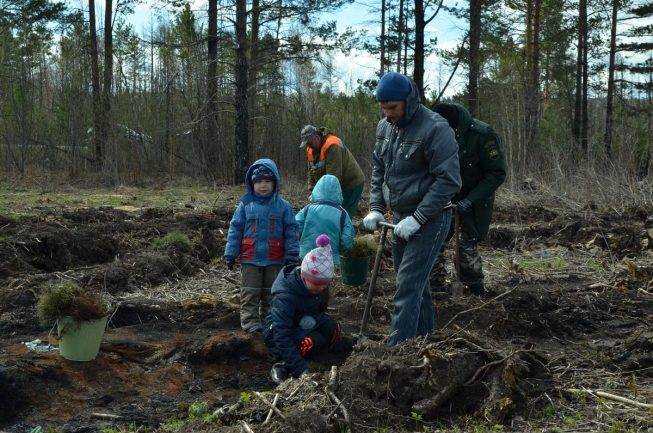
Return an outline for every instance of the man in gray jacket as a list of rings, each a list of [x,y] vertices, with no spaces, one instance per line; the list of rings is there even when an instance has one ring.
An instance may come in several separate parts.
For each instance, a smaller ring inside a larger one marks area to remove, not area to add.
[[[393,221],[396,225],[393,258],[396,275],[396,289],[394,300],[389,344],[394,345],[417,335],[426,335],[434,330],[435,315],[430,292],[429,275],[449,230],[452,214],[450,209],[444,209],[461,186],[457,143],[453,132],[445,119],[421,104],[415,83],[404,75],[391,71],[381,78],[375,93],[385,116],[377,126],[370,191],[370,211],[363,221],[365,227],[369,230],[377,229],[388,207],[393,213]]]

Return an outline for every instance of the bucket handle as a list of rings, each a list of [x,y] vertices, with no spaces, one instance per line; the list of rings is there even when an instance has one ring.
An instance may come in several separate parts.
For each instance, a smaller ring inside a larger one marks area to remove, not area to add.
[[[55,321],[48,334],[48,339],[49,341],[51,337],[58,341],[62,338],[61,337],[57,331],[57,335],[53,336],[52,335],[54,330],[58,323],[58,321],[59,320]]]

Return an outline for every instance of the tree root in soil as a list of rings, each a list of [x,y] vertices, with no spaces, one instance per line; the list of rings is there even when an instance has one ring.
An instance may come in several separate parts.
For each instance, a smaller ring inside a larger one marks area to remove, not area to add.
[[[242,420],[246,420],[256,432],[305,431],[316,432],[339,431],[347,428],[351,431],[367,431],[386,426],[413,428],[416,418],[425,421],[436,419],[454,421],[457,417],[469,415],[480,416],[494,423],[501,423],[526,411],[525,403],[534,395],[542,393],[550,387],[550,378],[539,353],[531,350],[515,350],[507,354],[491,347],[498,345],[488,341],[483,342],[480,337],[465,331],[458,330],[417,338],[395,347],[390,347],[371,341],[358,346],[342,366],[323,373],[307,374],[298,379],[286,380],[275,389],[275,403],[263,394],[257,393],[258,398],[251,404],[235,408],[226,407],[220,410],[220,421],[227,425],[237,425]]]

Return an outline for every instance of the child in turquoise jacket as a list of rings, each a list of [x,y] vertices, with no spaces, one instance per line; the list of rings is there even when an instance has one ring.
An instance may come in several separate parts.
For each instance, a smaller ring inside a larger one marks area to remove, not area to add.
[[[342,206],[343,198],[341,187],[338,178],[332,175],[324,175],[318,180],[311,194],[311,203],[296,214],[295,218],[299,226],[300,240],[300,259],[315,247],[316,238],[321,234],[325,234],[333,241],[331,245],[334,263],[339,265],[340,259],[340,253],[352,248],[355,231],[350,217]]]

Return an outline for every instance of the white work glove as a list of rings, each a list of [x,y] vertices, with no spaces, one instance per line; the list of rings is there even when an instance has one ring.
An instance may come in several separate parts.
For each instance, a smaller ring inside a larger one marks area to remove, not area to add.
[[[410,237],[418,231],[421,226],[417,220],[412,216],[410,216],[400,221],[395,227],[394,232],[398,237],[408,241]]]
[[[379,222],[385,221],[383,214],[377,211],[371,211],[364,217],[363,222],[364,227],[369,231],[373,231],[377,229]]]

